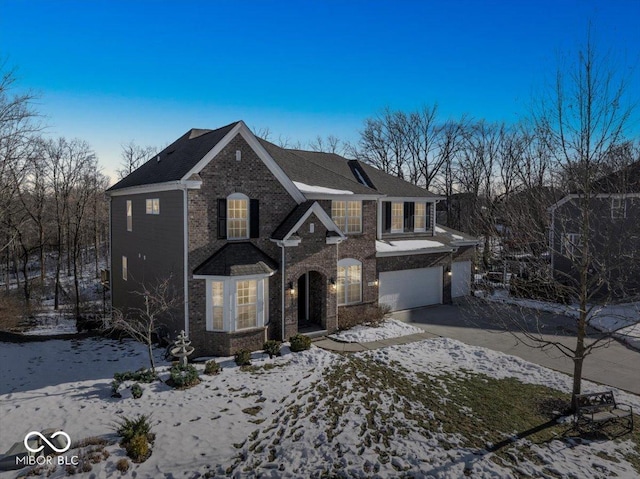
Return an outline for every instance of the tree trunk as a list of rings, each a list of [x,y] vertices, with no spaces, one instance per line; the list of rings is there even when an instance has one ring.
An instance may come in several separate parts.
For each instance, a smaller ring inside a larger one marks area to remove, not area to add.
[[[584,323],[582,319],[579,322],[578,333],[575,352],[575,357],[573,358],[574,364],[572,395],[572,410],[576,412],[576,396],[581,394],[581,386],[582,372],[584,357]],[[582,328],[580,325],[582,322]]]

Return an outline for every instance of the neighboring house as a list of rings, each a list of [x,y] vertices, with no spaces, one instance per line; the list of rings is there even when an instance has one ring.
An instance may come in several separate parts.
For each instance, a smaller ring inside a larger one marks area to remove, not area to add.
[[[593,186],[593,191],[587,200],[585,194],[576,193],[567,195],[549,208],[551,218],[549,241],[551,256],[551,266],[555,276],[561,281],[570,283],[576,280],[584,248],[588,246],[591,258],[588,269],[589,291],[596,293],[596,297],[605,297],[630,300],[640,296],[640,161],[600,179]],[[587,228],[583,211],[589,211]]]
[[[184,328],[200,355],[229,355],[240,349],[260,350],[265,339],[285,340],[299,331],[339,329],[341,312],[350,309],[366,314],[366,309],[383,302],[398,310],[445,302],[469,293],[472,258],[477,240],[461,233],[436,226],[434,219],[438,196],[358,161],[332,154],[284,149],[254,136],[242,121],[214,130],[191,130],[110,189],[112,298],[114,308],[124,309],[141,306],[140,283],[150,286],[153,282],[169,276],[184,308],[166,325],[171,336]]]

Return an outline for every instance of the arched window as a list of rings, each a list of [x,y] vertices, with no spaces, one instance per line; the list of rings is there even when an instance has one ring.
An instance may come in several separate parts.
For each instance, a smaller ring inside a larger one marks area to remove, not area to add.
[[[355,259],[347,258],[339,261],[338,266],[337,297],[338,305],[342,305],[358,303],[362,301],[362,263]]]
[[[227,197],[227,239],[245,239],[249,238],[249,199],[246,195],[239,193],[235,193]]]

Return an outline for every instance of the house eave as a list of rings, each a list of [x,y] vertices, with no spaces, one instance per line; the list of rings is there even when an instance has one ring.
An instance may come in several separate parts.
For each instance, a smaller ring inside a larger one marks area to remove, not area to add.
[[[456,248],[448,247],[438,247],[436,248],[429,248],[416,250],[412,250],[392,252],[376,252],[376,257],[389,257],[400,256],[421,255],[426,254],[449,253],[454,252]]]
[[[303,193],[305,197],[309,200],[342,200],[346,201],[353,200],[359,201],[368,200],[377,200],[385,196],[381,194],[378,195],[374,194],[348,194],[338,193],[334,194],[330,193]]]
[[[407,202],[435,202],[446,199],[445,197],[433,196],[390,196],[384,195],[384,201]]]
[[[150,193],[175,190],[182,190],[186,187],[188,189],[199,189],[201,185],[201,182],[191,180],[187,181],[176,180],[172,181],[152,184],[139,185],[113,190],[107,190],[106,194],[111,197]]]

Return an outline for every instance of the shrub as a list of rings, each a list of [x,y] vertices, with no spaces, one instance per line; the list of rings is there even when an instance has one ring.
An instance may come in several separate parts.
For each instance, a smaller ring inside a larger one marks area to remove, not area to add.
[[[121,384],[120,382],[114,379],[111,384],[112,397],[120,398],[122,397],[120,393],[119,392],[119,388]]]
[[[139,383],[136,383],[131,386],[131,389],[132,395],[134,399],[138,399],[142,396],[143,392],[143,390]]]
[[[385,304],[362,304],[364,305],[346,306],[340,307],[338,313],[338,323],[341,330],[349,329],[357,325],[362,325],[364,324],[376,327],[381,323],[390,311],[390,307]]]
[[[140,435],[135,435],[131,440],[124,444],[125,449],[128,456],[135,462],[144,462],[148,458],[150,454],[150,450],[148,440],[146,436]]]
[[[158,379],[157,375],[153,371],[142,368],[139,370],[134,372],[130,371],[126,371],[121,373],[114,373],[114,380],[120,383],[127,381],[134,381],[144,383],[150,383]]]
[[[211,375],[215,375],[219,374],[222,370],[222,368],[219,363],[214,360],[211,360],[206,362],[204,370],[204,374]]]
[[[116,469],[123,474],[124,474],[128,471],[130,466],[129,462],[126,458],[122,458],[116,462]]]
[[[295,336],[290,337],[289,342],[290,340],[290,348],[292,352],[298,352],[310,349],[311,345],[311,339],[308,337],[300,334],[296,334]]]
[[[123,417],[117,425],[116,433],[122,438],[121,444],[125,449],[129,457],[135,462],[143,462],[150,456],[151,452],[149,442],[153,440],[153,435],[151,431],[150,415],[139,415],[134,418]]]
[[[263,346],[263,350],[268,354],[270,359],[274,357],[275,356],[280,356],[281,341],[271,340],[269,340],[265,342]]]
[[[131,441],[134,436],[138,435],[142,435],[148,438],[151,434],[151,428],[150,415],[141,414],[133,418],[123,417],[117,425],[116,432],[122,439],[122,443],[124,444]]]
[[[184,389],[192,387],[200,383],[198,372],[194,366],[188,364],[184,366],[178,364],[171,367],[170,372],[170,378],[169,383],[173,388]]]
[[[235,353],[234,358],[235,363],[239,366],[246,366],[251,365],[251,353],[249,350],[243,349]]]

